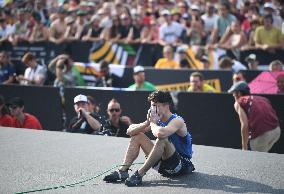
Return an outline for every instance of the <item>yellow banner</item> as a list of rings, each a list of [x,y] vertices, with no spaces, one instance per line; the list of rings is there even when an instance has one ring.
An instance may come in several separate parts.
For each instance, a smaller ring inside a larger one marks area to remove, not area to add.
[[[156,85],[156,87],[158,90],[169,91],[187,91],[187,90],[190,86],[190,82],[185,82],[183,83],[178,83],[162,85]],[[215,88],[217,92],[221,92],[221,84],[219,79],[211,79],[209,80],[204,80],[204,83],[208,84]]]

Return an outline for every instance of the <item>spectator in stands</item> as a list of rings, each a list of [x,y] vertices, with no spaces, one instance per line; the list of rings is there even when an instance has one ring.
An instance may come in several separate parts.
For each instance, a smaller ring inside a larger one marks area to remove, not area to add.
[[[46,79],[47,72],[46,67],[38,64],[36,58],[32,53],[28,52],[23,56],[22,61],[27,67],[25,71],[24,75],[20,75],[15,78],[20,82],[20,84],[27,85],[43,85]]]
[[[135,82],[135,83],[127,87],[136,90],[147,90],[152,91],[156,90],[155,86],[151,83],[147,81],[145,81],[145,71],[144,67],[140,66],[135,66],[133,70],[133,78]]]
[[[143,176],[147,173],[150,168],[156,169],[160,174],[167,177],[171,177],[190,173],[195,170],[194,166],[190,160],[192,156],[192,149],[191,136],[187,127],[182,117],[172,113],[170,110],[173,103],[171,96],[168,92],[156,91],[149,95],[148,100],[151,104],[151,107],[148,112],[146,121],[138,124],[134,124],[129,127],[127,131],[131,138],[128,148],[124,157],[123,165],[117,170],[104,177],[103,181],[110,182],[125,181],[126,186],[137,186],[141,185]],[[139,155],[140,148],[143,150],[146,160],[142,167],[138,170],[129,178],[128,171],[130,167]],[[151,130],[155,137],[157,138],[154,144],[144,133]]]
[[[173,55],[174,55],[172,47],[170,45],[166,45],[165,47],[164,45],[163,52],[164,58],[159,59],[156,63],[155,66],[155,68],[160,69],[175,69],[180,68],[180,66],[175,60],[174,62]]]
[[[280,30],[281,30],[282,20],[278,13],[278,10],[277,12],[276,7],[274,7],[273,3],[269,2],[266,2],[263,7],[264,7],[264,14],[268,14],[272,15],[273,21],[273,26],[279,29]]]
[[[67,132],[75,133],[94,134],[99,133],[101,128],[101,124],[95,117],[95,115],[90,112],[88,102],[87,96],[80,94],[74,98],[74,109],[77,115],[77,116],[72,119],[71,119]]]
[[[85,27],[82,34],[83,35],[82,40],[89,41],[96,41],[106,37],[105,33],[103,34],[102,32],[105,32],[105,30],[103,31],[103,28],[99,26],[100,22],[100,20],[99,16],[95,15],[91,18],[90,24],[85,26]]]
[[[264,16],[264,20],[263,21],[264,25],[257,28],[255,32],[255,37],[254,37],[256,45],[256,48],[258,48],[262,49],[266,51],[273,52],[276,50],[274,49],[282,48],[283,40],[284,40],[280,30],[272,25],[273,21],[272,15],[268,15],[270,14]]]
[[[219,68],[225,70],[230,70],[234,72],[237,72],[241,70],[246,70],[247,68],[242,64],[238,61],[237,60],[233,60],[229,57],[225,56],[226,57],[222,57],[219,61]]]
[[[59,55],[53,59],[51,61],[48,66],[48,69],[57,76],[58,76],[58,83],[54,82],[54,85],[57,86],[62,84],[60,83],[65,83],[62,85],[67,86],[73,86],[77,85],[80,86],[84,85],[84,81],[82,81],[78,75],[78,74],[74,69],[73,62],[72,58],[68,55],[64,54],[60,54],[62,55]]]
[[[10,37],[14,34],[15,30],[15,26],[8,24],[5,18],[1,18],[0,16],[0,43],[6,41],[8,41]]]
[[[115,74],[111,73],[109,67],[109,63],[105,61],[101,61],[103,62],[100,62],[100,71],[97,79],[95,83],[95,87],[115,87],[115,82],[119,79]]]
[[[171,44],[175,45],[181,41],[181,37],[184,30],[185,30],[183,26],[180,24],[174,21],[172,21],[170,12],[167,10],[163,10],[161,13],[165,21],[165,23],[160,26],[159,32],[160,44],[163,45]]]
[[[9,111],[7,107],[6,106],[4,98],[0,93],[0,126],[9,127],[13,127],[13,120],[9,113]]]
[[[281,130],[279,126],[279,122],[275,111],[271,105],[270,101],[264,97],[258,96],[253,96],[250,94],[250,90],[246,82],[241,81],[236,83],[230,88],[229,92],[232,93],[235,99],[234,107],[239,116],[241,126],[242,150],[248,150],[248,143],[250,146],[251,150],[255,151],[268,152],[272,147],[278,140],[280,138]]]
[[[8,103],[8,105],[10,112],[13,117],[13,127],[20,128],[34,129],[41,130],[43,129],[41,124],[37,118],[34,115],[27,113],[24,112],[24,101],[19,97],[15,97],[11,99],[10,99]]]
[[[34,24],[32,28],[30,37],[28,37],[30,42],[38,42],[45,41],[49,40],[49,32],[47,28],[41,22],[41,17],[38,12],[34,12],[32,15],[32,18],[34,22]]]
[[[246,63],[247,61],[247,65],[249,69],[250,70],[258,70],[258,65],[259,63],[257,59],[256,60],[256,55],[254,54],[250,54],[249,56],[245,58]]]
[[[246,81],[245,75],[244,71],[241,71],[233,73],[232,80],[233,80],[233,84],[240,81]]]
[[[202,68],[201,69],[205,70],[209,70],[210,68],[210,61],[208,57],[209,56],[203,55],[200,60],[202,64]]]
[[[213,31],[211,35],[210,42],[212,44],[213,44],[219,41],[222,36],[225,32],[228,26],[229,27],[232,22],[236,20],[236,17],[230,13],[230,7],[228,3],[223,2],[218,5],[219,13],[218,17],[214,25]]]
[[[282,73],[278,75],[276,79],[277,81],[277,85],[278,89],[277,93],[280,94],[284,94],[284,73]]]
[[[129,117],[127,116],[121,116],[122,110],[120,104],[116,99],[112,99],[108,104],[107,109],[107,113],[109,117],[108,121],[108,125],[106,127],[111,133],[112,136],[123,137],[129,137],[126,133],[128,128],[131,123],[131,121]]]
[[[67,16],[64,20],[66,24],[67,27],[65,32],[64,35],[65,40],[68,41],[78,40],[77,29],[75,25],[75,18],[72,16]]]
[[[132,19],[130,15],[126,14],[122,14],[120,17],[121,20],[121,24],[119,32],[120,36],[120,37],[119,41],[123,42],[128,43],[131,39],[132,38],[130,32],[134,30],[133,24],[132,23]]]
[[[158,29],[156,21],[155,19],[151,19],[149,23],[150,24],[144,25],[144,26],[141,32],[141,43],[157,44],[159,40],[159,27]]]
[[[188,55],[187,53],[188,49],[189,49],[187,45],[182,45],[178,47],[176,51],[178,55],[178,60],[181,68],[187,68],[191,69],[192,67],[188,59]]]
[[[74,24],[76,31],[75,39],[76,38],[78,40],[82,38],[82,35],[83,31],[87,24],[86,18],[87,14],[88,13],[82,10],[78,10],[76,14],[77,16],[76,20]]]
[[[283,70],[283,66],[282,62],[278,60],[276,60],[272,61],[269,65],[269,71],[273,71],[271,72],[276,71],[282,71]]]
[[[193,72],[190,76],[190,86],[187,91],[190,92],[206,92],[215,93],[216,91],[213,87],[205,83],[204,82],[204,75],[202,73],[198,72]]]
[[[217,20],[218,16],[219,15],[215,14],[215,9],[214,4],[208,1],[206,4],[206,11],[201,17],[201,18],[204,22],[204,30],[206,33],[209,38],[212,32],[213,32],[214,26]]]
[[[240,51],[241,48],[247,44],[247,39],[245,33],[242,31],[240,23],[238,20],[236,20],[231,23],[231,24],[226,30],[224,35],[221,38],[221,39],[218,44],[218,47],[225,49],[232,49]]]
[[[20,41],[27,40],[28,24],[27,18],[26,15],[25,11],[22,7],[22,9],[17,10],[17,22],[15,24],[15,33],[11,36],[10,41],[11,41],[13,45],[18,45],[16,44]]]
[[[13,65],[10,62],[9,58],[9,54],[4,51],[1,51],[0,54],[0,84],[9,84],[13,83],[14,79],[15,70]]]
[[[67,26],[65,22],[66,12],[66,10],[62,7],[61,6],[58,10],[58,19],[51,23],[50,28],[50,38],[49,40],[54,43],[59,44],[65,41],[65,36],[64,36],[66,32],[67,28]]]
[[[117,42],[120,38],[121,35],[120,35],[119,31],[121,27],[121,24],[119,15],[116,15],[112,17],[112,21],[113,23],[110,29],[107,30],[107,40],[109,40],[113,42]]]
[[[203,45],[205,41],[204,41],[206,38],[206,33],[204,30],[204,23],[202,19],[201,20],[200,11],[201,11],[198,5],[193,4],[191,7],[191,24],[189,28],[187,28],[187,35],[190,40],[190,45]]]

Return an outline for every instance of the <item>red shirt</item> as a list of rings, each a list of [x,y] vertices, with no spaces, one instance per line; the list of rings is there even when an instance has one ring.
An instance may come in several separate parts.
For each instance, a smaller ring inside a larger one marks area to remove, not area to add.
[[[30,114],[26,113],[24,113],[25,117],[25,119],[22,125],[19,120],[17,120],[14,116],[13,121],[14,127],[19,128],[24,128],[33,129],[42,130],[42,127],[40,123],[36,117]]]
[[[264,97],[258,96],[243,96],[238,99],[238,102],[242,108],[243,108],[246,113],[248,120],[250,131],[251,139],[253,139],[261,135],[270,130],[272,130],[279,126],[279,122],[275,111],[271,105],[270,101]]]
[[[4,116],[3,114],[0,118],[0,126],[10,127],[14,127],[13,124],[13,119],[9,114],[5,114]]]

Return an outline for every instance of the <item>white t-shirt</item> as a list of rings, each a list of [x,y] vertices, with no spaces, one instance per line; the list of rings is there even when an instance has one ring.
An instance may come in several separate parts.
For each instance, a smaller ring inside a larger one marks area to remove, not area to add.
[[[247,70],[247,67],[245,66],[240,62],[236,60],[233,61],[234,63],[232,67],[232,70],[235,72],[239,72],[241,70]]]
[[[40,77],[44,77],[44,78],[40,84],[38,85],[43,85],[46,78],[46,67],[39,65],[37,65],[35,69],[33,69],[30,67],[29,67],[25,70],[24,77],[30,80],[34,80],[36,81],[40,79],[42,78]],[[26,84],[30,84],[26,81],[22,81],[21,84],[28,85]]]
[[[174,21],[169,24],[171,25],[169,25],[166,23],[165,23],[160,27],[159,31],[160,35],[160,39],[163,40],[168,43],[175,43],[178,38],[180,38],[184,29],[184,27],[180,24]]]
[[[211,32],[213,30],[214,26],[214,24],[215,24],[218,17],[216,14],[213,14],[210,18],[207,14],[203,14],[201,17],[201,18],[204,22],[204,28],[205,32]]]

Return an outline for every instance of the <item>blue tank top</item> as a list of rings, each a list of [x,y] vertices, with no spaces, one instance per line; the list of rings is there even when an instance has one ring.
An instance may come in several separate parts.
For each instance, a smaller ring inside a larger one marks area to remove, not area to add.
[[[169,136],[169,141],[171,141],[174,145],[176,149],[176,150],[181,156],[186,157],[190,159],[191,159],[192,155],[192,145],[191,136],[189,132],[189,130],[187,130],[187,132],[186,136],[182,137],[175,133]],[[172,114],[170,118],[165,122],[159,121],[157,125],[160,126],[164,127],[167,126],[170,121],[175,118],[180,118],[183,120],[184,120],[183,118],[175,114]]]

